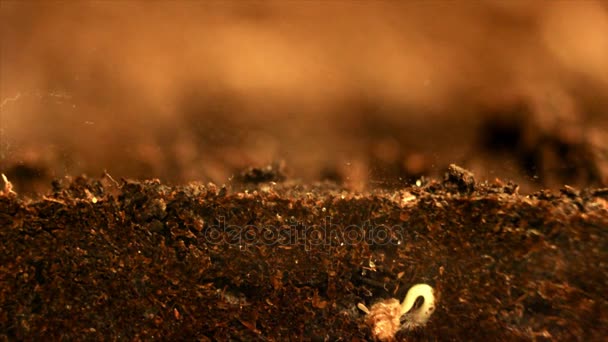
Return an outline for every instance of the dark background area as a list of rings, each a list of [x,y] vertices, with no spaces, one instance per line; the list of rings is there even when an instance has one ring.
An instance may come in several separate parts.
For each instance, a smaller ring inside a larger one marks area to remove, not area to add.
[[[335,180],[354,190],[400,186],[424,176],[441,176],[446,166],[454,162],[473,171],[479,180],[514,179],[524,192],[570,185],[582,187],[608,184],[606,132],[608,125],[608,8],[605,2],[470,1],[456,4],[447,2],[273,2],[5,1],[0,2],[0,167],[20,193],[47,192],[52,178],[85,173],[97,177],[105,170],[115,177],[156,178],[173,184],[197,180],[228,183],[246,167],[280,163],[288,176],[308,182],[325,179]]]

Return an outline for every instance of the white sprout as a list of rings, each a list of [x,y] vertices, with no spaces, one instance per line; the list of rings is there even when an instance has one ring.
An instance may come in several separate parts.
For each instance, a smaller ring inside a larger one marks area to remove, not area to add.
[[[375,304],[369,309],[361,303],[356,304],[358,308],[367,314],[366,320],[372,327],[372,333],[375,338],[381,341],[393,340],[397,332],[402,329],[410,330],[425,325],[435,309],[435,300],[434,291],[432,287],[426,284],[416,284],[409,289],[402,303],[394,298],[386,299]],[[422,296],[423,302],[420,307],[414,308],[414,306]]]
[[[434,291],[432,287],[426,284],[416,284],[409,289],[404,300],[401,304],[400,316],[406,315],[406,320],[404,324],[406,329],[411,329],[416,327],[425,325],[435,309],[435,300]],[[423,302],[420,307],[410,312],[419,297],[423,297]]]
[[[12,184],[4,174],[1,174],[2,179],[4,182],[4,188],[0,193],[4,195],[5,196],[7,196],[11,194],[15,195],[16,194],[14,190],[13,192],[13,186]]]

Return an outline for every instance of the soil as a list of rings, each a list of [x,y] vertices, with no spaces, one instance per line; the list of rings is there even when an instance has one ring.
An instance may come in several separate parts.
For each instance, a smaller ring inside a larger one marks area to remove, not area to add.
[[[116,180],[107,174],[99,178],[75,177],[55,181],[49,194],[30,200],[6,186],[0,198],[0,340],[254,340],[374,340],[359,303],[370,306],[383,298],[402,298],[414,283],[430,283],[438,297],[436,309],[425,327],[397,333],[396,340],[601,340],[608,332],[608,188],[580,190],[566,186],[557,193],[544,191],[522,196],[513,182],[477,182],[471,172],[452,164],[442,180],[425,180],[396,190],[380,189],[357,192],[330,181],[306,184],[284,178],[277,166],[242,172],[243,181],[226,187],[197,183],[173,187],[157,181]]]

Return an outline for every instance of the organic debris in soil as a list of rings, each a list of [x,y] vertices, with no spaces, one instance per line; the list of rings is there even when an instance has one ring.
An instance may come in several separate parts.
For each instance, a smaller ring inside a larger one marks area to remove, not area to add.
[[[361,194],[326,185],[304,185],[291,182],[261,185],[257,189],[239,192],[210,185],[167,186],[156,180],[115,182],[108,174],[100,179],[77,178],[55,182],[53,192],[37,200],[28,200],[3,190],[0,201],[0,339],[17,340],[152,339],[175,340],[284,340],[304,338],[314,340],[369,340],[373,338],[358,303],[368,306],[388,296],[401,300],[409,287],[419,282],[434,286],[438,299],[437,308],[425,328],[397,333],[397,339],[488,340],[599,340],[608,334],[608,262],[608,189],[580,190],[565,188],[559,195],[546,191],[522,197],[513,183],[476,183],[468,171],[453,166],[442,183],[435,181],[394,191],[379,190]]]

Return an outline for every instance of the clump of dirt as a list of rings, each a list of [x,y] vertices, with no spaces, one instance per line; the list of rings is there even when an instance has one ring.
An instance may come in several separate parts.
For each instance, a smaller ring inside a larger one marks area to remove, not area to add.
[[[237,181],[244,183],[248,183],[257,184],[267,182],[278,182],[282,181],[286,179],[285,162],[275,162],[275,163],[268,165],[264,167],[250,167],[240,173]]]
[[[528,196],[520,195],[514,183],[477,182],[469,171],[452,165],[443,181],[426,180],[418,185],[390,191],[381,189],[356,193],[329,182],[304,184],[288,179],[281,183],[249,184],[247,190],[194,183],[184,186],[168,186],[157,180],[139,181],[80,177],[55,181],[51,192],[33,201],[6,190],[0,197],[0,338],[9,340],[54,339],[272,340],[305,339],[318,340],[364,340],[373,338],[363,312],[357,309],[358,302],[368,307],[384,298],[402,298],[411,285],[424,282],[434,287],[438,298],[437,307],[426,326],[417,330],[398,332],[397,339],[420,340],[532,340],[599,340],[607,335],[608,301],[605,294],[608,271],[608,190],[564,188],[560,193],[541,191]]]

